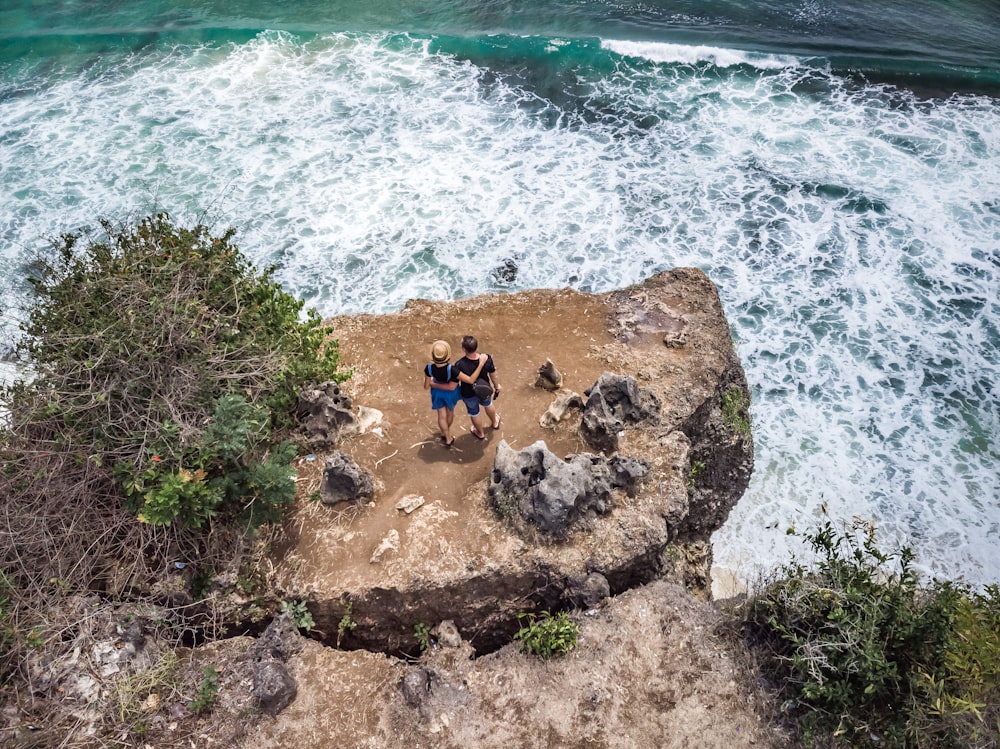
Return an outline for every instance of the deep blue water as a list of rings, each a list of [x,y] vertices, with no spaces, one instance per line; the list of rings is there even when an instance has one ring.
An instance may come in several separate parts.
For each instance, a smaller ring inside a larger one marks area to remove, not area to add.
[[[237,228],[243,249],[259,264],[276,263],[282,283],[325,313],[397,310],[410,297],[451,298],[485,292],[566,286],[601,292],[680,264],[702,267],[718,284],[753,391],[758,468],[748,493],[716,539],[716,562],[744,576],[788,557],[787,526],[812,523],[825,505],[834,518],[874,517],[886,538],[914,545],[927,571],[981,581],[1000,579],[1000,447],[1000,36],[1000,4],[993,2],[373,2],[5,2],[0,11],[0,274],[10,324],[27,261],[49,236],[158,206],[182,219],[204,217]]]

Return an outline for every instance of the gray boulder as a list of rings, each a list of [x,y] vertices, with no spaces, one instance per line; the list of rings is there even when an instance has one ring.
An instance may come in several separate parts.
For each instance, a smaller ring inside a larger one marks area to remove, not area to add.
[[[658,398],[650,389],[640,389],[634,377],[605,372],[587,392],[588,396],[580,426],[581,435],[590,446],[605,453],[614,452],[618,447],[618,435],[625,427],[657,420],[662,406]]]
[[[562,593],[562,597],[570,606],[581,609],[590,609],[595,607],[611,595],[609,582],[604,575],[596,572],[592,572],[586,575],[570,576],[566,581],[566,585]]]
[[[274,714],[279,712],[289,705],[297,695],[297,684],[290,674],[285,664],[278,660],[269,658],[260,662],[254,670],[252,692],[257,703],[265,711]]]
[[[560,538],[565,536],[572,525],[581,518],[607,514],[612,507],[612,488],[627,488],[632,491],[650,466],[643,461],[623,458],[613,464],[602,455],[578,454],[562,460],[549,451],[544,441],[539,441],[518,452],[512,449],[504,440],[498,446],[488,489],[489,502],[498,515],[510,515],[515,510],[518,516],[542,531]]]
[[[325,504],[332,505],[342,502],[358,502],[371,498],[374,493],[374,479],[372,475],[361,467],[348,455],[340,451],[337,451],[327,458],[320,490],[321,501]]]
[[[563,383],[563,376],[556,368],[551,359],[547,358],[544,364],[537,369],[538,377],[534,386],[547,390],[554,391],[560,389]]]
[[[284,612],[274,617],[264,632],[255,642],[252,649],[252,654],[255,660],[270,658],[286,661],[292,655],[299,652],[302,648],[302,638],[289,612]]]
[[[341,389],[337,383],[327,382],[304,390],[300,394],[297,414],[306,434],[309,445],[314,449],[319,450],[331,447],[346,437],[357,432],[357,418],[352,409],[352,401]]]
[[[273,714],[281,711],[293,701],[297,694],[297,685],[284,663],[291,655],[300,651],[302,647],[301,636],[294,624],[290,613],[286,612],[274,618],[265,631],[255,642],[250,651],[252,663],[252,695],[262,709]]]

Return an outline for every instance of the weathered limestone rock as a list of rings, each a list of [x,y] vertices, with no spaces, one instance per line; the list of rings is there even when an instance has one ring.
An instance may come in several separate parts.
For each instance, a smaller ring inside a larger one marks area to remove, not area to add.
[[[362,468],[346,453],[337,451],[327,458],[320,493],[321,499],[324,504],[332,505],[342,502],[357,502],[371,498],[374,492],[374,480],[371,474]]]
[[[555,367],[551,359],[547,358],[544,364],[537,369],[538,377],[534,386],[552,391],[559,390],[563,384],[563,376]]]
[[[606,452],[612,452],[618,449],[619,436],[626,427],[658,419],[661,403],[651,389],[641,389],[634,378],[606,372],[587,393],[588,397],[580,426],[581,434],[591,447]]]
[[[599,573],[593,572],[586,575],[569,576],[562,594],[563,599],[571,607],[582,609],[589,609],[595,607],[610,596],[610,585],[606,577]]]
[[[615,456],[615,470],[605,456],[586,454],[574,455],[563,461],[548,450],[544,442],[539,441],[517,453],[503,440],[498,445],[488,492],[489,500],[495,511],[502,515],[514,506],[520,516],[540,530],[563,539],[572,525],[583,516],[605,514],[611,509],[613,488],[622,488],[627,484],[633,492],[638,481],[650,466],[634,459],[627,461]]]
[[[384,556],[390,552],[398,552],[400,547],[400,537],[397,529],[391,529],[387,535],[383,538],[379,544],[373,551],[369,560],[372,565],[381,562]]]
[[[352,410],[352,400],[337,383],[327,382],[305,390],[300,395],[298,410],[299,419],[306,433],[309,444],[315,450],[332,447],[338,443],[344,433],[356,431],[357,418]]]
[[[291,613],[285,612],[273,619],[261,637],[256,640],[250,651],[252,670],[252,692],[255,700],[262,709],[273,714],[281,711],[294,701],[297,694],[297,685],[285,664],[288,658],[302,650],[302,639],[292,620]]]
[[[264,660],[254,669],[252,687],[254,696],[261,709],[273,714],[278,713],[292,703],[297,695],[297,685],[284,663],[273,659]]]
[[[544,414],[540,417],[539,424],[544,428],[550,429],[553,428],[567,417],[571,409],[583,409],[584,405],[583,398],[578,394],[571,391],[559,393]]]

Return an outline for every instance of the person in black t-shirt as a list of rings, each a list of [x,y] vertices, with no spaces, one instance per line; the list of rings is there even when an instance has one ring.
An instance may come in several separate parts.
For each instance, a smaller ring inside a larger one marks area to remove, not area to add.
[[[493,429],[500,428],[500,417],[492,401],[500,395],[501,387],[497,378],[496,368],[491,355],[478,353],[478,341],[473,335],[465,335],[462,340],[462,345],[465,356],[454,362],[454,367],[459,373],[458,377],[460,384],[461,397],[466,406],[472,425],[472,434],[479,439],[485,439],[484,422],[480,409],[480,405],[488,418]],[[477,394],[477,389],[483,391]]]

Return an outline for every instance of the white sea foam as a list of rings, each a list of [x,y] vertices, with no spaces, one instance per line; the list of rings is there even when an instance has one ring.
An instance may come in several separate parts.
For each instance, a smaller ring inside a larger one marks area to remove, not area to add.
[[[6,279],[44,236],[156,202],[184,219],[206,210],[238,228],[240,244],[259,264],[276,263],[282,283],[325,313],[397,310],[409,297],[456,298],[493,290],[566,286],[603,292],[673,266],[699,265],[718,283],[753,390],[758,465],[749,492],[716,539],[716,562],[746,576],[787,556],[786,526],[811,522],[825,503],[832,518],[875,517],[888,537],[913,544],[928,570],[995,581],[1000,523],[998,462],[1000,343],[1000,107],[995,100],[968,98],[928,105],[877,88],[848,88],[820,71],[787,64],[739,66],[721,59],[711,71],[667,63],[641,73],[623,61],[614,75],[594,82],[590,101],[556,104],[537,91],[496,80],[468,62],[430,53],[426,39],[332,36],[307,41],[272,32],[239,47],[182,49],[134,60],[100,74],[71,75],[0,101],[0,234]],[[513,283],[490,271],[506,264],[517,267]]]
[[[625,56],[638,57],[661,63],[682,63],[691,64],[704,63],[723,68],[740,65],[747,65],[761,69],[776,69],[800,66],[802,61],[794,56],[750,52],[741,50],[701,45],[686,45],[661,42],[643,42],[628,40],[610,40],[601,41],[603,47]]]

